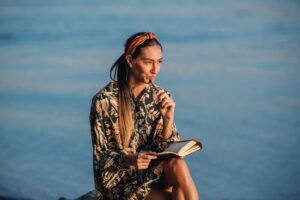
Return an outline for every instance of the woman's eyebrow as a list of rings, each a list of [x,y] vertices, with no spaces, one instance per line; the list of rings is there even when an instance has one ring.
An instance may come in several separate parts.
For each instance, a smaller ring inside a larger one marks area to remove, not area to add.
[[[142,60],[148,60],[155,61],[155,59],[147,58],[142,58]],[[164,58],[162,57],[160,58],[156,60],[162,60]]]

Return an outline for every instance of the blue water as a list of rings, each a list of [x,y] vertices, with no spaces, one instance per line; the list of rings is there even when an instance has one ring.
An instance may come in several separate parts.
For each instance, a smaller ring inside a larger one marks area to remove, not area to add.
[[[0,161],[0,195],[38,199],[56,199],[62,196],[70,198],[74,198],[93,189],[92,154],[88,116],[92,96],[109,81],[109,67],[122,52],[125,39],[135,32],[147,30],[155,32],[164,46],[164,61],[157,83],[171,92],[176,102],[175,120],[182,138],[197,138],[204,143],[204,151],[188,156],[186,159],[202,199],[225,200],[263,200],[300,199],[300,89],[300,1],[263,0],[241,1],[236,0],[222,1],[178,1],[95,1],[72,0],[66,1],[18,1],[0,0]]]

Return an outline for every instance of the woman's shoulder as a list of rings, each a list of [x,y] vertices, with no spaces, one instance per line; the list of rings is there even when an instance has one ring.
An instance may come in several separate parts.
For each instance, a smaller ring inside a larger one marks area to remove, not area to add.
[[[106,99],[108,100],[117,98],[118,92],[118,82],[114,81],[112,81],[107,84],[95,94],[94,95],[92,99],[94,100],[92,101],[98,100],[102,100]]]

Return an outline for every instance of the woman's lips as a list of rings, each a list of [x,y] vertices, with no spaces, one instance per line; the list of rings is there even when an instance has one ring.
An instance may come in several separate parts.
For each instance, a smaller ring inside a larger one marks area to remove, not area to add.
[[[146,82],[149,82],[147,83],[152,82],[155,80],[156,76],[151,76],[147,75],[145,78]]]
[[[156,76],[149,76],[149,78],[153,80],[154,78],[155,80]]]

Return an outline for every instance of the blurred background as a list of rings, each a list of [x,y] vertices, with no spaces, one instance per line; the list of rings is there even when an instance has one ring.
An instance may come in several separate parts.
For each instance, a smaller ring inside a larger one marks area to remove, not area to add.
[[[280,199],[293,200],[300,199],[300,88],[300,2],[296,0],[251,0],[246,1],[232,0],[143,1],[131,0],[126,1],[76,0],[29,0],[25,1],[9,0],[0,0],[0,196],[29,198],[34,199],[56,199],[60,197],[75,198],[94,189],[92,166],[92,149],[88,117],[92,96],[109,82],[109,68],[122,53],[125,40],[136,31],[151,31],[157,34],[164,48],[164,61],[157,83],[170,92],[176,101],[176,123],[182,139],[196,138],[202,141],[204,145],[203,151],[187,156],[186,160],[199,191],[201,199],[222,200],[275,200]]]

